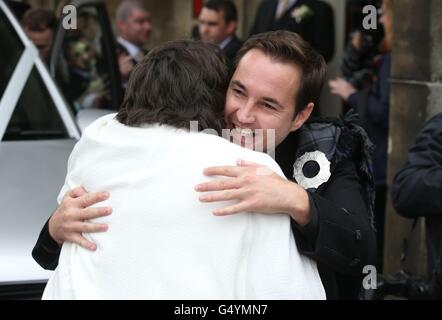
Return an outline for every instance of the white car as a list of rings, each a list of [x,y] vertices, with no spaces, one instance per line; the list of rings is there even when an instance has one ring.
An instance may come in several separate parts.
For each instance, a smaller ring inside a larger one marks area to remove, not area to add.
[[[64,181],[68,156],[81,134],[81,128],[103,114],[115,111],[121,101],[120,84],[113,37],[103,1],[91,0],[72,2],[79,12],[86,12],[95,24],[96,35],[101,62],[101,69],[106,72],[106,79],[114,105],[107,109],[73,110],[61,91],[56,80],[59,73],[58,66],[63,66],[63,52],[64,39],[70,32],[60,26],[57,30],[49,67],[40,59],[37,49],[24,33],[16,17],[17,3],[0,0],[0,60],[2,64],[0,71],[0,261],[0,299],[16,298],[39,299],[50,272],[42,269],[32,258],[31,253],[41,229],[57,205],[56,197]]]

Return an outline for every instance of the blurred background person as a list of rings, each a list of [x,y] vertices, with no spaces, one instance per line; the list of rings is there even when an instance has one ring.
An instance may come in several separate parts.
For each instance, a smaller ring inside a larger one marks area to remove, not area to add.
[[[375,150],[373,158],[373,166],[376,182],[376,197],[375,210],[378,247],[378,267],[382,270],[384,227],[386,199],[386,194],[387,190],[386,183],[387,153],[389,113],[389,83],[391,60],[391,52],[393,37],[393,0],[384,0],[382,4],[381,15],[379,22],[383,25],[385,35],[379,46],[379,50],[382,54],[378,60],[378,67],[376,71],[376,75],[373,79],[373,84],[368,90],[358,90],[352,83],[339,77],[329,82],[331,92],[342,98],[350,107],[355,109],[359,113],[362,126],[366,129],[369,136],[375,145]],[[352,39],[352,45],[359,47],[358,38]]]
[[[224,54],[230,71],[232,71],[235,57],[242,45],[242,41],[237,38],[236,33],[238,22],[237,8],[233,2],[228,0],[210,0],[205,2],[199,16],[199,38],[204,42],[212,43],[220,47]]]
[[[428,274],[430,278],[428,292],[430,298],[442,299],[442,112],[429,120],[417,137],[415,145],[409,151],[407,161],[405,165],[396,175],[393,182],[392,191],[393,205],[399,215],[408,218],[414,218],[425,217],[427,252],[427,260]]]
[[[59,83],[61,87],[72,107],[75,114],[81,109],[98,108],[104,108],[110,98],[105,81],[98,75],[97,68],[97,56],[93,46],[88,39],[79,35],[71,35],[66,41],[64,53],[68,67],[68,81]]]
[[[123,83],[123,87],[127,87],[127,81],[130,73],[136,64],[141,61],[141,60],[147,52],[144,48],[148,41],[152,30],[151,15],[145,8],[140,0],[124,0],[118,7],[116,13],[116,22],[119,35],[117,39],[117,49],[119,68]]]
[[[21,22],[24,30],[26,34],[32,41],[38,49],[41,57],[45,63],[49,63],[49,58],[50,52],[53,42],[55,29],[57,25],[57,18],[53,12],[45,9],[31,9],[26,12],[23,17]]]
[[[347,17],[346,26],[346,41],[347,45],[344,51],[340,68],[344,79],[351,83],[356,89],[360,90],[366,88],[370,88],[373,82],[376,72],[379,54],[379,43],[384,37],[384,31],[382,27],[374,29],[367,29],[362,26],[366,15],[363,8],[369,5],[377,7],[381,3],[374,0],[350,0],[347,5],[346,13]]]
[[[323,56],[327,63],[333,58],[335,42],[334,19],[333,9],[328,3],[318,0],[263,0],[258,9],[254,22],[250,31],[250,36],[259,33],[275,30],[286,30],[298,33],[299,35],[311,45]]]

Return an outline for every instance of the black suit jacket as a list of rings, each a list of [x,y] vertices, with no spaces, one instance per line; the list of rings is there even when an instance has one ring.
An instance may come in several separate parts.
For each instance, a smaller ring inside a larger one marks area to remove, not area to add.
[[[376,266],[377,250],[375,232],[372,226],[367,200],[364,195],[365,189],[362,178],[358,172],[358,159],[361,155],[361,145],[356,138],[352,148],[354,152],[351,157],[332,166],[330,179],[315,191],[308,190],[311,210],[311,221],[305,226],[300,226],[292,219],[292,226],[298,249],[303,254],[317,261],[318,268],[328,299],[357,299],[361,288],[363,276],[362,269],[367,265]],[[276,148],[276,160],[288,179],[293,180],[293,165],[296,160],[295,151],[299,149],[299,132],[293,132]],[[338,143],[343,143],[349,139],[349,135],[341,135]],[[320,146],[318,141],[317,148],[323,150]]]
[[[244,43],[235,36],[232,39],[224,48],[223,50],[222,50],[224,54],[226,59],[226,63],[230,71],[233,71],[235,58],[239,50],[242,46],[243,44]]]
[[[264,0],[260,5],[257,12],[254,23],[250,32],[250,36],[256,34],[269,31],[280,30],[286,30],[298,33],[305,40],[313,46],[324,58],[328,62],[333,58],[334,50],[334,16],[332,7],[329,4],[319,0],[298,0],[279,20],[275,20],[275,16],[278,0]],[[303,5],[307,5],[313,11],[313,15],[304,18],[298,23],[291,15],[292,11]]]

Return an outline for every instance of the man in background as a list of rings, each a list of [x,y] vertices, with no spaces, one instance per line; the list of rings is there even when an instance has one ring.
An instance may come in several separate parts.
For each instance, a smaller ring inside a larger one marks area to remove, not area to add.
[[[237,9],[235,5],[232,1],[224,0],[209,0],[204,5],[199,16],[199,36],[202,41],[212,43],[220,47],[220,48],[224,53],[229,70],[232,70],[235,57],[238,51],[242,47],[242,42],[235,35],[238,23]]]
[[[144,56],[146,52],[143,48],[148,42],[151,32],[152,27],[150,14],[144,7],[140,1],[136,0],[125,0],[118,6],[116,14],[116,21],[119,35],[117,39],[117,50],[119,67],[123,83],[123,87],[125,87],[130,73],[134,67]]]
[[[260,5],[257,12],[254,23],[251,28],[250,35],[275,30],[286,30],[298,33],[301,37],[316,49],[324,58],[327,63],[333,58],[334,50],[334,19],[333,10],[328,3],[318,0],[264,0]]]
[[[57,24],[57,20],[53,12],[43,9],[32,9],[27,11],[23,17],[22,21],[22,25],[24,30],[26,34],[36,46],[38,48],[41,58],[47,63],[49,62],[49,58],[50,52],[53,42],[55,30]]]

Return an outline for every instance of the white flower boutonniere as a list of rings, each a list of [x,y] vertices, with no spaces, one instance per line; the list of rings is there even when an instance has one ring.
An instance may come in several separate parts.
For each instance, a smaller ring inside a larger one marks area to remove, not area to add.
[[[291,13],[290,16],[295,19],[297,23],[301,23],[304,19],[310,16],[314,15],[314,12],[309,6],[305,5],[301,5],[301,6],[294,8]]]

